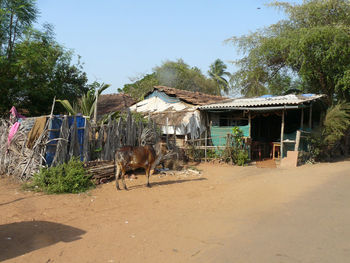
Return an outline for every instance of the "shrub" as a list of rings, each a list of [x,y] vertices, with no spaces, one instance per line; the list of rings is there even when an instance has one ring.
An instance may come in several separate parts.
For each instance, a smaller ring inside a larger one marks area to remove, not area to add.
[[[239,150],[236,156],[236,164],[240,166],[244,166],[249,160],[249,156],[248,151],[244,149],[245,150]]]
[[[350,125],[350,103],[340,103],[333,106],[328,109],[325,117],[323,131],[324,142],[330,146],[336,145],[342,138],[345,134],[345,132],[349,129]]]
[[[83,192],[94,187],[94,183],[91,181],[90,177],[87,173],[83,166],[82,162],[75,158],[73,158],[67,163],[62,164],[55,167],[42,168],[39,173],[34,174],[32,181],[24,186],[23,188],[37,191],[41,191],[45,192],[49,194],[70,193],[78,193]]]
[[[308,154],[305,158],[306,162],[314,163],[314,162],[327,160],[328,161],[337,156],[342,149],[345,145],[342,141],[348,130],[350,126],[350,103],[338,103],[328,109],[324,120],[322,128],[314,130],[311,134],[306,140],[308,149]],[[347,149],[343,150],[346,154]]]
[[[227,162],[231,162],[238,165],[243,166],[249,161],[248,152],[248,151],[244,143],[243,136],[243,132],[239,127],[235,127],[232,129],[232,133],[227,136],[226,146],[222,153],[221,157],[223,161]]]
[[[218,159],[220,156],[220,151],[217,149],[207,149],[207,158],[210,159]]]

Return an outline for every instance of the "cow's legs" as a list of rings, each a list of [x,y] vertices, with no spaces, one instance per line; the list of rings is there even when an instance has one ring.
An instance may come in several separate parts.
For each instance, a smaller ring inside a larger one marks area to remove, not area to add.
[[[151,169],[150,165],[149,167],[146,168],[146,172],[147,182],[147,187],[151,187],[150,182],[149,184],[149,180]]]
[[[119,182],[118,182],[120,174],[120,167],[117,163],[117,167],[115,175],[116,185],[117,190],[121,190],[119,186]]]
[[[121,175],[122,179],[122,182],[125,190],[129,190],[128,189],[125,182],[125,178],[126,170],[122,168],[122,177]]]

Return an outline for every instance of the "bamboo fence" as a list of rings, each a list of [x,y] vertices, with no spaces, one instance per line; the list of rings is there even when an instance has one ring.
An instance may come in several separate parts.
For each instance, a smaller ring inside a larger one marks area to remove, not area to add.
[[[53,160],[51,165],[55,166],[68,161],[74,157],[79,158],[86,163],[86,167],[100,167],[97,170],[87,169],[95,173],[99,180],[103,177],[102,174],[107,178],[111,175],[111,166],[105,164],[114,160],[114,154],[116,149],[123,146],[135,146],[149,144],[155,144],[160,137],[159,130],[153,121],[150,118],[146,123],[134,120],[131,113],[129,112],[126,119],[109,119],[107,124],[97,125],[92,123],[86,118],[84,127],[77,127],[76,116],[73,123],[69,128],[68,121],[68,116],[64,116],[61,125],[58,138],[49,139],[49,133],[54,130],[50,128],[50,123],[55,117],[49,115],[43,132],[36,141],[32,149],[27,148],[26,143],[28,139],[28,134],[31,129],[22,124],[9,145],[7,141],[9,131],[12,124],[8,121],[0,119],[0,174],[6,174],[24,180],[28,179],[43,167],[48,166],[45,154],[48,146],[55,147]],[[79,142],[78,133],[78,129],[84,129],[84,136],[82,142]]]

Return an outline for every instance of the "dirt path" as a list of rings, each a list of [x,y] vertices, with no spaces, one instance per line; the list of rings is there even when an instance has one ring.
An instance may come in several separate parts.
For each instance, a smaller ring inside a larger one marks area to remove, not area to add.
[[[13,262],[271,262],[348,262],[350,254],[350,210],[347,206],[350,202],[350,161],[331,164],[322,164],[291,169],[261,169],[254,167],[236,167],[206,164],[198,166],[203,172],[203,176],[183,177],[179,178],[171,176],[160,178],[156,175],[152,177],[153,187],[149,189],[145,187],[144,175],[135,180],[127,182],[131,190],[116,192],[113,183],[104,185],[87,194],[51,196],[20,191],[17,185],[5,179],[0,179],[0,261]]]

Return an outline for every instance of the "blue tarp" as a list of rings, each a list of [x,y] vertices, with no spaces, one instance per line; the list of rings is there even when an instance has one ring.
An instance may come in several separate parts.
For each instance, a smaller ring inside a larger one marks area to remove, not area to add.
[[[50,166],[53,160],[56,151],[57,141],[58,140],[53,140],[59,138],[60,132],[60,128],[62,124],[63,116],[62,118],[59,114],[58,116],[54,116],[54,118],[50,120],[49,127],[49,141],[50,141],[47,146],[45,157],[48,166]],[[80,147],[80,157],[82,161],[83,159],[83,148],[84,136],[85,118],[81,116],[76,116],[77,121],[78,133],[78,139]],[[68,118],[69,128],[74,122],[74,116],[69,116]]]

